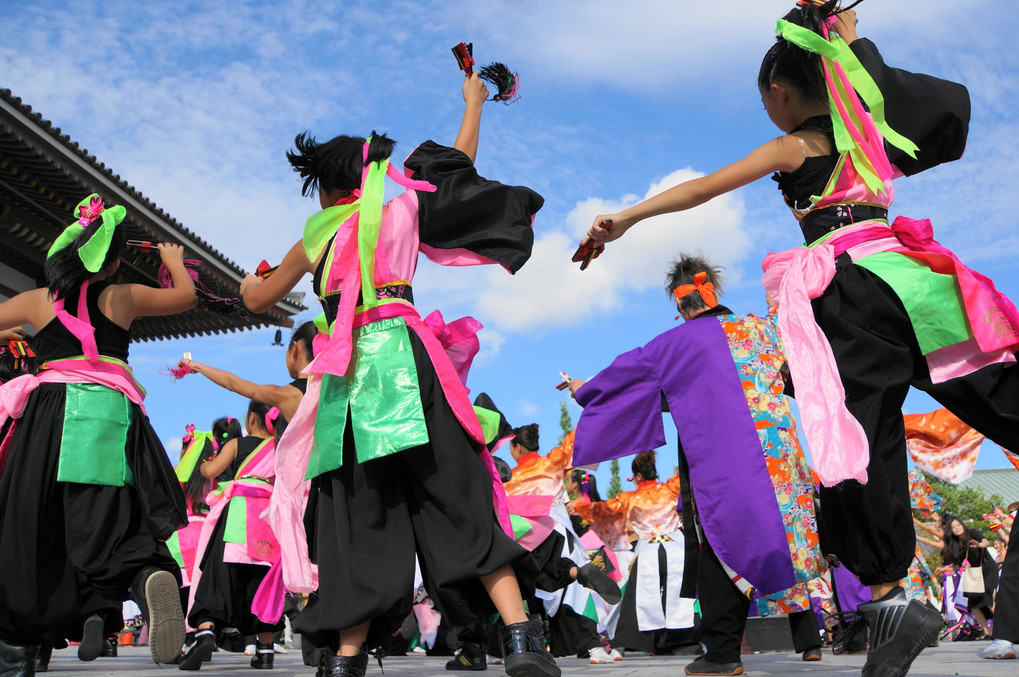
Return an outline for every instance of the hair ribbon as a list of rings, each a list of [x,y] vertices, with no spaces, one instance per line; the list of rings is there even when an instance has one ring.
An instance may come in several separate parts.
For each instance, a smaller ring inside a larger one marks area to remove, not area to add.
[[[116,205],[106,208],[97,193],[93,193],[81,201],[74,210],[79,219],[66,227],[47,252],[47,259],[72,244],[82,231],[96,220],[102,218],[102,226],[83,244],[78,249],[78,255],[88,272],[93,273],[99,272],[108,253],[115,229],[125,218],[126,210],[122,205]]]
[[[692,284],[685,284],[677,286],[673,291],[675,297],[677,302],[681,301],[685,297],[695,292],[699,293],[704,303],[710,308],[714,307],[718,304],[713,282],[707,281],[707,273],[703,271],[694,274]]]

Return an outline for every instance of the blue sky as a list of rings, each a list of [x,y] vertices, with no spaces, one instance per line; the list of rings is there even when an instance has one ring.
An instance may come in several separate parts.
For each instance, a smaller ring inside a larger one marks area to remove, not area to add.
[[[449,48],[461,40],[474,42],[478,62],[504,61],[521,74],[521,100],[513,106],[486,103],[477,166],[484,176],[537,189],[547,200],[535,223],[535,255],[516,277],[494,268],[446,269],[422,262],[414,294],[423,314],[439,307],[448,320],[470,313],[486,325],[469,385],[492,396],[513,425],[539,422],[545,452],[557,436],[561,393],[553,388],[560,370],[588,379],[615,357],[674,325],[675,312],[661,288],[667,262],[682,251],[701,252],[726,269],[725,303],[738,312],[764,312],[759,265],[765,254],[800,244],[798,230],[768,178],[684,214],[657,217],[632,231],[582,274],[568,259],[592,218],[739,158],[780,132],[766,119],[755,84],[760,59],[773,40],[774,21],[793,4],[790,0],[735,0],[722,4],[659,0],[622,5],[610,0],[579,2],[158,2],[74,1],[58,3],[25,0],[0,4],[0,86],[7,87],[181,222],[248,270],[264,259],[279,261],[317,204],[300,196],[300,183],[283,156],[297,133],[308,130],[323,139],[339,133],[386,132],[398,141],[396,160],[428,138],[451,145],[462,113],[461,80]],[[870,0],[858,7],[861,35],[873,38],[890,64],[964,82],[973,96],[973,118],[967,155],[960,161],[897,183],[894,213],[932,218],[938,239],[1019,299],[1017,163],[1019,64],[1007,26],[959,2]],[[266,384],[287,382],[282,349],[270,346],[274,329],[134,345],[131,361],[149,392],[148,406],[154,425],[172,454],[187,423],[206,428],[217,415],[242,416],[246,403],[195,375],[173,384],[159,372],[189,350],[199,360]],[[1005,467],[1003,454],[986,444],[979,468]],[[907,412],[926,412],[937,405],[916,393],[907,400]],[[660,472],[670,472],[676,454],[668,448],[660,453]]]

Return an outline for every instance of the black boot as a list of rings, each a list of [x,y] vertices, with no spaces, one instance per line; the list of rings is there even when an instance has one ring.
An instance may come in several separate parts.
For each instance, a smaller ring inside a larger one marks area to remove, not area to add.
[[[860,605],[857,609],[867,621],[870,631],[868,656],[862,671],[862,677],[902,677],[906,675],[913,660],[938,634],[944,626],[944,619],[939,613],[916,601],[908,601],[901,586],[880,600]]]
[[[36,661],[39,650],[39,645],[19,646],[0,640],[0,677],[31,677],[36,674]]]
[[[274,646],[271,640],[266,646],[256,640],[256,651],[250,662],[251,667],[255,669],[273,669],[274,665]]]
[[[118,635],[113,635],[113,636],[106,638],[103,643],[103,648],[100,657],[118,657]]]
[[[479,671],[487,669],[487,655],[484,647],[479,644],[471,642],[464,642],[456,655],[444,665],[446,670],[457,671]]]
[[[501,642],[506,673],[512,677],[560,677],[561,671],[547,649],[539,619],[534,618],[526,622],[510,624],[501,630]]]
[[[615,605],[621,600],[621,593],[617,584],[599,567],[593,563],[589,563],[578,569],[576,581],[583,586],[595,592],[608,604]]]
[[[144,620],[148,623],[149,633],[148,641],[153,660],[158,663],[172,663],[178,658],[185,639],[184,617],[180,602],[179,588],[176,577],[169,572],[151,566],[144,568],[136,575],[132,585],[132,593],[142,612]]]
[[[35,669],[36,673],[48,672],[48,668],[53,650],[53,646],[44,645],[39,648],[36,660],[36,667]]]
[[[213,629],[206,629],[197,631],[195,643],[191,647],[187,654],[180,657],[178,667],[181,670],[195,671],[200,669],[203,662],[207,662],[212,660],[212,655],[216,647]]]
[[[363,651],[357,656],[352,657],[344,656],[339,656],[332,654],[324,655],[322,663],[322,677],[363,677],[366,673],[368,658],[368,654]]]
[[[104,619],[98,615],[91,615],[84,621],[82,638],[78,648],[77,655],[80,661],[93,661],[102,653],[104,641],[104,630],[105,626]]]

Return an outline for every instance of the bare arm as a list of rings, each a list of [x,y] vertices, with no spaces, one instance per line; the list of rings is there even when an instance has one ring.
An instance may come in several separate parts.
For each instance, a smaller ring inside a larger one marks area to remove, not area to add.
[[[216,457],[200,466],[200,471],[203,477],[211,479],[216,477],[227,469],[236,456],[237,452],[237,439],[232,439],[223,446]]]
[[[251,275],[245,277],[240,289],[243,302],[248,309],[256,313],[264,312],[281,300],[291,291],[305,274],[313,273],[312,262],[309,261],[302,241],[298,241],[285,256],[276,271],[269,278],[264,279]]]
[[[597,216],[585,240],[591,239],[599,243],[615,240],[636,223],[653,216],[686,210],[702,204],[719,195],[729,192],[777,171],[793,171],[801,166],[806,156],[803,143],[798,136],[787,135],[772,140],[757,148],[744,158],[708,175],[682,183],[616,214]],[[601,224],[607,221],[612,222],[611,229],[602,228]]]
[[[163,263],[171,275],[174,287],[167,289],[150,287],[146,285],[136,284],[113,285],[108,295],[100,299],[100,308],[109,318],[121,327],[129,328],[132,321],[137,317],[171,315],[191,308],[198,304],[193,282],[183,263],[183,247],[175,244],[162,243],[157,246]]]
[[[856,40],[858,36],[856,30],[858,19],[855,10],[850,9],[837,14],[838,19],[834,26],[835,30],[844,41],[849,44]]]
[[[242,396],[265,404],[279,408],[283,416],[289,420],[293,417],[300,402],[302,394],[300,390],[293,386],[260,385],[244,379],[230,372],[216,368],[194,361],[185,361],[186,365],[190,367],[192,373],[197,373],[205,376],[216,385]]]
[[[944,542],[929,539],[918,534],[916,536],[916,540],[927,545],[939,550],[944,547]]]
[[[462,88],[465,105],[464,116],[453,147],[462,151],[474,162],[476,158],[480,129],[480,121],[483,104],[487,99],[489,92],[483,81],[480,80],[478,73],[475,72],[465,78]]]
[[[47,288],[41,288],[23,292],[0,304],[0,328],[20,333],[22,338],[25,332],[20,329],[20,325],[28,324],[38,331],[55,316]]]

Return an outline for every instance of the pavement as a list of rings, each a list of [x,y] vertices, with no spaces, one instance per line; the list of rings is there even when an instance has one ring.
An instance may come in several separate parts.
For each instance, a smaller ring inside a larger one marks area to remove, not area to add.
[[[942,643],[939,647],[926,649],[914,663],[909,673],[910,677],[1016,677],[1019,673],[1019,660],[983,660],[976,653],[989,642]],[[137,675],[145,677],[167,677],[178,672],[175,665],[154,665],[147,647],[121,647],[117,658],[100,658],[88,664],[77,660],[75,647],[54,652],[48,672],[63,677],[110,675]],[[865,656],[835,656],[826,650],[820,663],[803,663],[798,654],[768,653],[743,656],[746,675],[775,675],[858,676],[865,660]],[[560,658],[558,662],[564,675],[581,675],[593,677],[676,677],[683,674],[683,668],[691,659],[687,657],[630,656],[611,665],[590,665],[586,659]],[[385,677],[408,677],[450,675],[444,668],[447,658],[411,654],[384,658]],[[250,659],[242,654],[217,652],[199,673],[206,675],[255,675],[248,664]],[[314,670],[303,665],[300,650],[284,654],[276,654],[274,677],[313,677]],[[383,677],[378,665],[372,658],[369,663],[367,677]],[[505,674],[500,665],[489,665],[486,675],[497,677]]]

